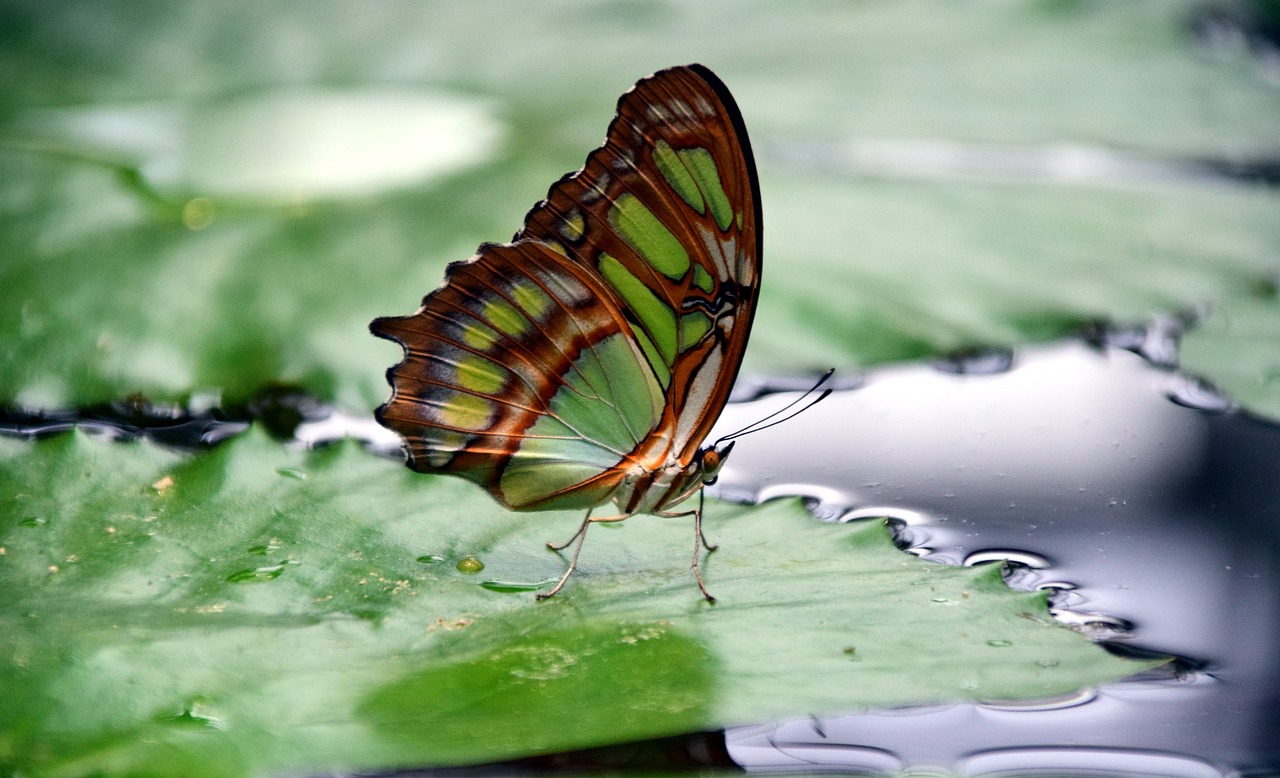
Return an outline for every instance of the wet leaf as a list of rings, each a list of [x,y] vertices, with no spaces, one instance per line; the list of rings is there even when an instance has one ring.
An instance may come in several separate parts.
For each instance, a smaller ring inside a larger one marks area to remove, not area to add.
[[[573,531],[578,515],[506,513],[465,481],[418,475],[347,443],[311,453],[288,452],[257,431],[208,452],[185,458],[144,443],[114,444],[71,433],[36,444],[0,439],[0,586],[8,593],[0,605],[0,768],[25,775],[263,775],[467,763],[646,738],[769,719],[920,702],[1048,697],[1124,676],[1146,665],[1113,657],[1049,618],[1043,595],[1009,591],[994,567],[967,570],[928,563],[896,550],[880,522],[840,525],[818,522],[793,501],[762,507],[710,506],[707,531],[720,545],[703,567],[720,604],[703,602],[688,570],[692,536],[688,521],[638,517],[613,530],[593,530],[576,577],[561,595],[542,604],[520,587],[488,587],[485,582],[545,582],[561,573],[565,561],[542,544]],[[469,557],[485,564],[482,572],[463,572],[456,563]],[[164,477],[173,482],[163,493],[149,486]]]

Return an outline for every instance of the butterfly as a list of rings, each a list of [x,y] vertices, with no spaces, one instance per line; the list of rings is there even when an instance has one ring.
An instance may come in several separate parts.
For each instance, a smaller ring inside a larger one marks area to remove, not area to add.
[[[714,603],[699,568],[700,546],[713,551],[702,530],[702,487],[713,482],[734,444],[731,439],[703,445],[729,397],[748,341],[761,278],[761,200],[754,160],[741,114],[724,83],[704,66],[695,64],[662,70],[641,80],[621,96],[604,144],[590,153],[582,169],[562,177],[532,209],[510,243],[483,243],[472,258],[448,265],[443,286],[427,295],[412,316],[376,318],[370,331],[404,347],[404,360],[387,371],[392,397],[375,412],[378,422],[403,437],[408,466],[417,471],[461,476],[482,486],[501,504],[516,511],[586,509],[586,516],[574,537],[549,547],[559,552],[577,540],[567,571],[541,600],[559,592],[574,571],[589,525],[644,514],[694,517],[693,573],[704,598]],[[696,493],[697,508],[675,510]],[[593,517],[596,508],[611,503],[615,511]]]

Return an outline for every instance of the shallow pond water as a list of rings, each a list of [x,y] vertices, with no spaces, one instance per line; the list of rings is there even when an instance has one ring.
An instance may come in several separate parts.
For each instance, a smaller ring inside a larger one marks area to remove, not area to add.
[[[1233,411],[1230,402],[1181,373],[1157,366],[1129,350],[1070,342],[957,363],[895,367],[872,372],[854,390],[840,391],[795,419],[752,436],[736,450],[716,487],[723,497],[748,500],[800,494],[812,498],[818,515],[840,522],[885,515],[901,521],[901,542],[913,553],[950,565],[1011,560],[1009,580],[1017,588],[1051,588],[1056,616],[1117,650],[1166,653],[1179,658],[1169,669],[1065,699],[1019,704],[965,704],[862,713],[822,720],[808,719],[729,730],[727,740],[730,757],[747,769],[872,771],[941,770],[959,774],[1116,772],[1184,776],[1263,773],[1280,769],[1280,671],[1273,665],[1280,621],[1280,562],[1280,427]],[[718,430],[731,431],[767,414],[795,395],[780,394],[730,405]]]

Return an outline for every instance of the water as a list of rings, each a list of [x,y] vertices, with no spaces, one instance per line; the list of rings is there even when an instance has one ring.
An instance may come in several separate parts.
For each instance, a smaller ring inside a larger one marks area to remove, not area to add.
[[[1070,342],[1015,352],[1006,372],[942,370],[925,364],[890,368],[867,374],[860,389],[839,391],[802,416],[742,441],[716,485],[723,496],[749,500],[791,495],[811,497],[817,514],[839,522],[886,514],[902,522],[901,536],[912,552],[947,565],[1014,560],[1013,585],[1023,588],[1050,588],[1056,616],[1119,650],[1166,652],[1180,658],[1173,670],[1085,692],[1077,698],[1018,706],[967,704],[878,712],[821,720],[807,719],[729,730],[728,754],[747,769],[940,770],[965,775],[1018,771],[1073,773],[1092,770],[1158,775],[1249,774],[1280,770],[1280,674],[1273,661],[1279,633],[1280,427],[1241,414],[1205,385],[1126,350]],[[734,404],[725,411],[718,432],[742,427],[795,397],[788,393]]]

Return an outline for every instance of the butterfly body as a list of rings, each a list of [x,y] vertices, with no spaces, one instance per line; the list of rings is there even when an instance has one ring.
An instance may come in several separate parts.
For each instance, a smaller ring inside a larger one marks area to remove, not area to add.
[[[450,473],[473,480],[511,510],[592,509],[612,502],[618,514],[584,521],[616,521],[641,513],[667,514],[713,479],[731,446],[703,445],[737,375],[754,311],[760,273],[760,200],[754,165],[740,114],[722,83],[708,69],[696,65],[665,70],[643,79],[621,97],[604,145],[590,153],[583,168],[555,183],[510,243],[482,245],[474,257],[448,266],[444,286],[427,296],[417,314],[375,320],[371,331],[404,346],[405,360],[387,372],[393,397],[376,412],[379,421],[405,438],[408,465],[417,471]]]

